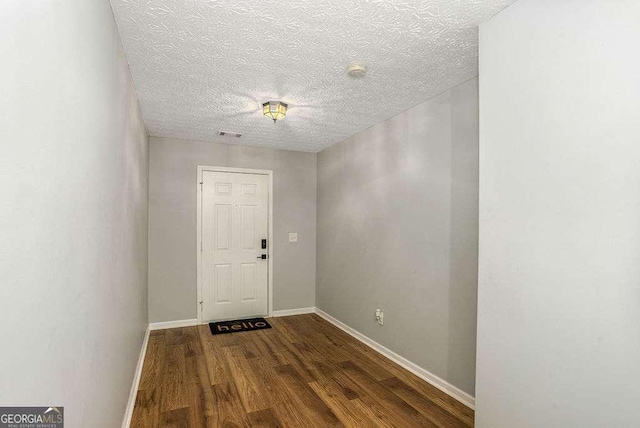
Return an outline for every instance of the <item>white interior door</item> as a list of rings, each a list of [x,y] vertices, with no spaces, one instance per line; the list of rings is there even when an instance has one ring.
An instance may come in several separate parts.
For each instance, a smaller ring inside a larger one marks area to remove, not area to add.
[[[261,257],[268,257],[267,249],[262,247],[262,240],[268,240],[269,177],[265,175],[242,173],[204,171],[202,185],[202,267],[202,322],[268,315],[268,260]]]

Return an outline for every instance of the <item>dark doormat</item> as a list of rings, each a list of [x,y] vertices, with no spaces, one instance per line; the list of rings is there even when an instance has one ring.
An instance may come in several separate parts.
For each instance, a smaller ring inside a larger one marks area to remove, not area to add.
[[[249,319],[226,321],[211,323],[208,324],[213,335],[256,330],[273,328],[264,318],[252,318],[254,319]]]

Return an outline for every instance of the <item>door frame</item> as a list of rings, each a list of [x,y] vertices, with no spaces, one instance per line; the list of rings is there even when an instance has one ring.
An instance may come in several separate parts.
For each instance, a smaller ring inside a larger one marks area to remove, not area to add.
[[[203,177],[203,172],[241,173],[245,174],[264,175],[268,176],[269,187],[268,204],[268,244],[267,248],[268,258],[267,299],[268,303],[267,312],[270,317],[273,309],[273,211],[273,170],[262,170],[254,169],[197,165],[197,171],[196,189],[197,193],[197,235],[196,239],[197,269],[197,296],[196,303],[198,324],[203,324],[202,304],[202,275],[202,207],[203,193],[202,189]]]

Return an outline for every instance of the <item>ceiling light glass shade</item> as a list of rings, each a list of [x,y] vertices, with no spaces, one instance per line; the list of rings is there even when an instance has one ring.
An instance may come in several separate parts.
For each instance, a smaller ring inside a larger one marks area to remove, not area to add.
[[[263,115],[271,119],[275,122],[278,120],[283,120],[286,116],[287,108],[287,104],[281,102],[275,101],[272,101],[263,103]]]

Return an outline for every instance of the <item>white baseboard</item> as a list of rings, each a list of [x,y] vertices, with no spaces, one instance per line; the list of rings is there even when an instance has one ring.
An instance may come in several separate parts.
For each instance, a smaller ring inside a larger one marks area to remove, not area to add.
[[[149,323],[149,330],[158,330],[174,328],[194,326],[198,325],[198,319],[187,319],[185,320],[180,320],[164,322]]]
[[[414,374],[472,409],[475,409],[475,398],[472,396],[423,368],[401,356],[352,328],[318,308],[314,311],[320,316],[337,327],[349,334],[379,353],[383,355]]]
[[[134,375],[133,383],[131,388],[122,426],[124,428],[129,428],[130,426],[140,381],[145,357],[150,334],[150,328],[148,327],[146,331],[142,345],[137,366]]]
[[[269,316],[274,317],[281,317],[295,315],[307,314],[311,313],[315,313],[316,309],[315,307],[306,307],[308,308],[303,308],[291,309],[272,311],[271,315]]]

